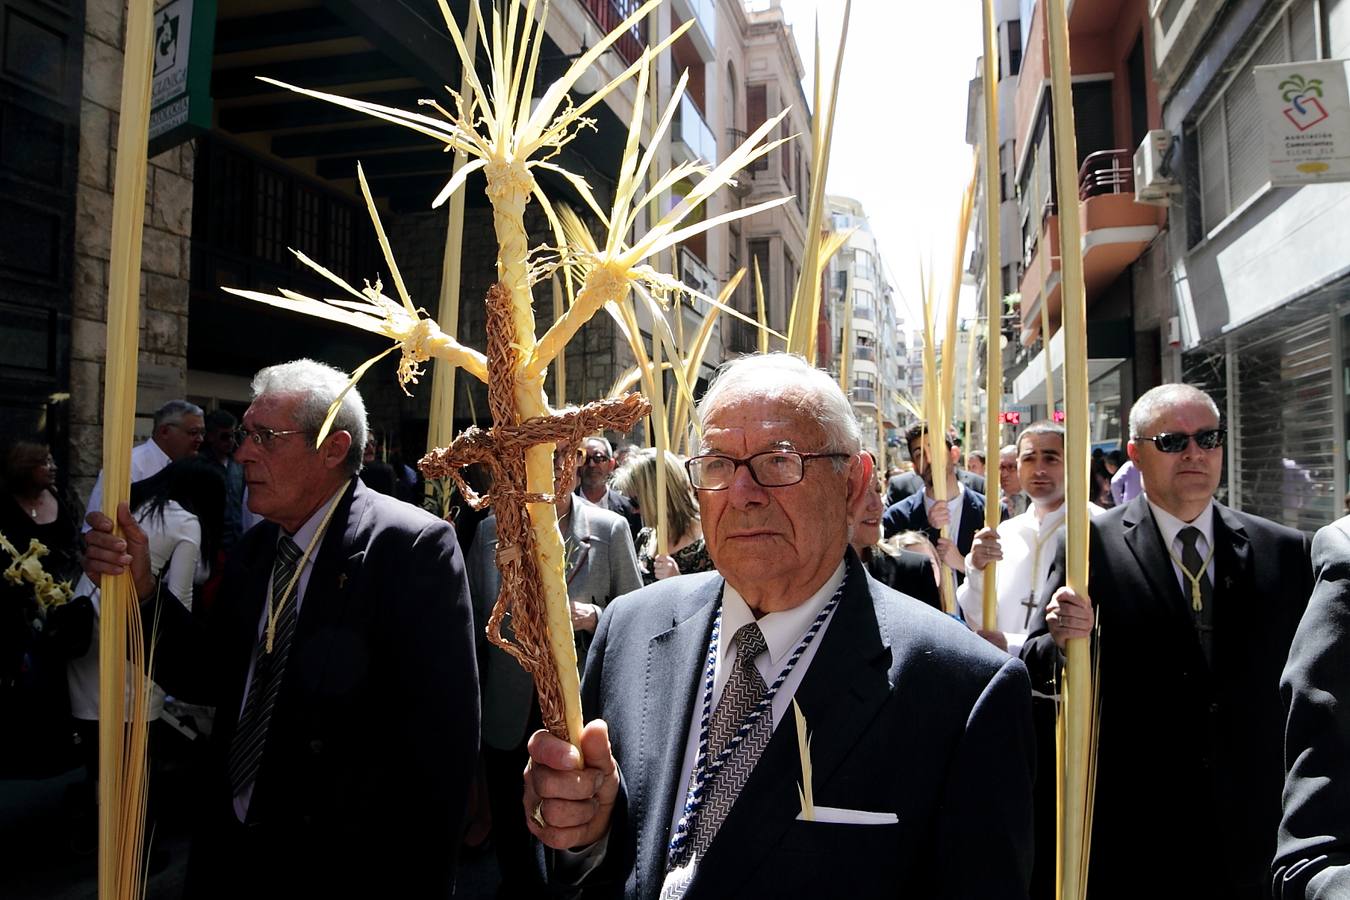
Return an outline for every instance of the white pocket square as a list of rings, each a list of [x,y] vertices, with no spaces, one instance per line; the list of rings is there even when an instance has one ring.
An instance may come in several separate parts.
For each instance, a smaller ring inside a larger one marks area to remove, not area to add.
[[[827,806],[813,806],[812,815],[809,819],[804,813],[799,813],[797,820],[839,824],[868,825],[877,825],[898,824],[898,816],[893,812],[883,812],[826,807]]]

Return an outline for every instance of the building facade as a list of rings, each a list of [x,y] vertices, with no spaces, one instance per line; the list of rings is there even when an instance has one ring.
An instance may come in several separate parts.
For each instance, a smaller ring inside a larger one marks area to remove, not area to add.
[[[324,296],[329,289],[291,255],[297,249],[357,285],[388,275],[354,177],[361,162],[412,298],[440,320],[442,270],[448,257],[462,272],[456,336],[468,346],[484,347],[483,297],[494,276],[495,243],[481,178],[469,178],[463,244],[446,252],[447,211],[429,205],[449,176],[450,157],[420,134],[264,84],[257,75],[407,109],[461,81],[458,58],[434,0],[365,4],[339,0],[193,0],[191,23],[201,76],[209,80],[209,127],[153,156],[149,169],[144,240],[138,430],[148,434],[150,413],[167,398],[185,396],[207,407],[242,412],[249,399],[248,377],[262,366],[304,354],[350,370],[385,347],[382,339],[227,295],[223,286]],[[37,433],[52,444],[78,495],[85,496],[101,463],[104,338],[117,111],[120,101],[124,16],[122,0],[84,0],[60,5],[33,0],[0,0],[3,151],[0,155],[0,194],[6,209],[0,246],[0,423],[5,438]],[[673,0],[601,56],[598,75],[612,78],[688,19],[694,24],[658,62],[650,100],[664,105],[681,73],[688,71],[688,89],[658,155],[660,169],[690,158],[714,164],[769,115],[791,105],[783,136],[811,133],[800,81],[804,70],[780,8],[748,11],[739,0]],[[753,256],[761,261],[773,326],[782,332],[804,240],[804,198],[687,242],[653,264],[711,296]],[[639,5],[631,0],[556,0],[551,6],[538,77],[546,84]],[[596,131],[584,130],[557,162],[586,178],[603,206],[611,196],[634,99],[632,82],[595,107]],[[372,368],[361,384],[382,444],[413,460],[425,450],[430,394],[428,379],[408,398],[398,388],[388,359]],[[567,350],[567,400],[602,397],[634,360],[612,319],[598,315]],[[799,136],[710,199],[707,216],[786,193],[804,194],[810,143]],[[454,398],[457,428],[488,418],[484,388],[460,377]],[[729,353],[753,348],[726,319],[705,359],[704,377]],[[697,299],[666,312],[677,332],[692,336],[710,307]],[[542,326],[554,316],[548,285],[540,285],[535,309]],[[543,218],[532,204],[531,244],[552,240]],[[541,174],[544,190],[564,200],[571,194],[566,182]],[[733,300],[745,311],[755,306],[748,280]],[[465,22],[469,0],[450,0],[456,20]],[[681,183],[660,201],[668,209],[690,186]]]

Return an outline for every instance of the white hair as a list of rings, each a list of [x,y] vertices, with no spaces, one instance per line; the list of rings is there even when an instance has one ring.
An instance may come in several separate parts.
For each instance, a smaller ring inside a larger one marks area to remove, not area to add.
[[[582,442],[589,441],[596,441],[602,443],[607,454],[612,457],[614,454],[614,450],[610,441],[603,435],[592,435],[584,438]]]
[[[264,368],[255,375],[251,385],[254,399],[267,395],[300,395],[302,399],[295,412],[298,427],[315,434],[320,430],[334,400],[347,388],[351,376],[341,370],[310,359],[301,359]],[[365,404],[356,387],[352,386],[345,395],[332,425],[332,431],[347,431],[352,438],[345,462],[347,470],[354,475],[361,471],[368,428]]]
[[[153,415],[153,428],[157,429],[161,426],[167,424],[181,424],[183,417],[191,415],[200,417],[204,415],[201,407],[183,399],[175,399],[165,402]]]
[[[826,445],[821,451],[855,454],[861,451],[861,431],[850,402],[837,383],[827,372],[813,367],[798,355],[779,352],[744,356],[727,363],[720,368],[697,406],[698,421],[704,426],[723,394],[734,389],[748,389],[767,399],[793,402],[804,417],[818,422],[826,436]],[[836,468],[842,470],[847,464],[847,460],[836,460]]]
[[[1137,399],[1131,409],[1128,420],[1130,440],[1135,440],[1143,436],[1170,407],[1188,403],[1200,403],[1206,406],[1216,419],[1220,418],[1219,410],[1215,402],[1208,394],[1193,386],[1182,383],[1169,383],[1154,387]]]

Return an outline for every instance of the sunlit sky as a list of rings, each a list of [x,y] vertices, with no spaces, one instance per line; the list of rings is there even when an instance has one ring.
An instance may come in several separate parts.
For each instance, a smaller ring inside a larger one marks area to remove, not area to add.
[[[971,172],[973,150],[965,142],[967,93],[981,52],[981,15],[979,2],[923,3],[910,0],[854,0],[842,75],[827,190],[859,199],[864,206],[911,330],[921,328],[919,260],[931,261],[938,274],[939,297],[948,291],[960,203]],[[807,73],[807,97],[811,96],[814,17],[819,14],[823,73],[831,71],[842,20],[844,0],[780,0],[787,20],[792,24]],[[973,314],[968,300],[962,302],[962,316]]]

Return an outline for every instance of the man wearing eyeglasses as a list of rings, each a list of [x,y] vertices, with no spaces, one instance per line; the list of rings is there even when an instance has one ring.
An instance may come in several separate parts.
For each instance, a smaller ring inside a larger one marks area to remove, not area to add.
[[[366,488],[358,478],[368,424],[364,404],[344,373],[308,359],[262,369],[253,382],[254,400],[244,415],[236,458],[243,466],[252,510],[266,520],[242,536],[227,566],[205,633],[168,615],[178,605],[161,597],[156,679],[177,695],[216,706],[215,721],[202,775],[186,890],[189,898],[406,896],[447,897],[454,886],[455,857],[478,749],[479,718],[472,618],[462,557],[451,526],[420,509]],[[155,598],[157,585],[146,558],[145,538],[123,504],[118,516],[126,540],[113,537],[108,517],[92,513],[86,572],[95,578],[131,567],[140,598]],[[318,440],[328,409],[342,396],[330,432]]]
[[[165,402],[153,415],[151,437],[132,449],[130,456],[130,479],[132,483],[153,476],[173,462],[195,455],[202,447],[206,432],[202,408],[181,398]],[[102,511],[103,473],[101,469],[86,505],[87,511]],[[86,524],[82,529],[87,532],[90,527]]]
[[[1029,689],[1021,662],[994,649],[951,618],[870,578],[849,545],[849,530],[866,500],[872,473],[849,402],[833,379],[794,356],[773,354],[736,359],[721,371],[699,404],[702,446],[686,465],[699,502],[705,540],[717,571],[669,578],[612,602],[602,616],[587,662],[582,701],[590,721],[576,749],[540,730],[531,737],[523,810],[531,830],[548,848],[553,882],[590,893],[638,898],[887,896],[1025,898],[1030,865],[1032,750]],[[972,846],[980,847],[981,865],[969,864]],[[797,788],[809,779],[809,805]]]
[[[1094,634],[1101,706],[1090,889],[1116,896],[1263,897],[1268,895],[1268,866],[1274,855],[1283,779],[1280,677],[1296,627],[1313,588],[1308,538],[1300,532],[1215,502],[1223,463],[1225,434],[1212,398],[1185,384],[1166,384],[1144,393],[1130,411],[1127,453],[1141,472],[1144,494],[1091,520],[1089,585],[1086,597],[1065,587],[1062,538],[1043,596],[1049,598],[1022,650],[1036,690],[1052,695],[1066,640]],[[1187,860],[1164,875],[1142,863],[1160,848]]]
[[[618,514],[624,517],[630,528],[630,540],[642,527],[641,517],[633,502],[620,492],[609,487],[609,480],[617,465],[611,443],[604,436],[592,436],[583,441],[578,462],[576,495],[583,497],[588,503]]]

